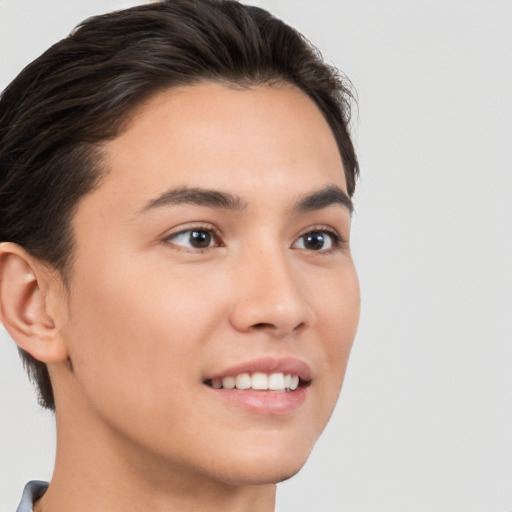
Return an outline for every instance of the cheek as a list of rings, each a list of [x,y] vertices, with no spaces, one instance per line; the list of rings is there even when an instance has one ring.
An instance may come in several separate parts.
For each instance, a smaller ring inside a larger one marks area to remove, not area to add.
[[[179,430],[183,417],[194,418],[195,424],[200,421],[190,398],[196,379],[199,383],[197,363],[201,358],[205,330],[198,319],[205,318],[201,311],[189,311],[194,304],[205,305],[205,301],[198,301],[193,292],[186,295],[186,299],[176,300],[176,281],[173,287],[175,293],[170,294],[170,286],[164,286],[166,280],[156,283],[154,279],[141,277],[133,287],[134,281],[106,279],[93,288],[86,286],[73,303],[72,317],[77,320],[67,339],[73,339],[71,353],[74,375],[90,417],[98,418],[102,424],[107,425],[124,438],[139,439],[150,445],[166,445],[165,436],[171,435],[180,439],[184,434]],[[155,419],[150,424],[148,418]]]
[[[330,275],[322,282],[317,279],[317,286],[323,284],[311,299],[314,303],[314,307],[316,315],[318,328],[324,332],[326,340],[332,340],[332,350],[340,350],[348,345],[349,351],[358,327],[360,311],[360,292],[358,278],[352,262],[347,266],[334,275]],[[321,293],[322,288],[325,292]]]
[[[105,271],[98,267],[93,279],[87,276],[75,283],[74,289],[80,290],[73,298],[71,315],[75,322],[67,338],[73,341],[70,352],[77,376],[91,393],[101,397],[105,389],[116,391],[120,396],[131,395],[130,399],[147,402],[170,389],[176,390],[183,386],[184,378],[195,375],[210,333],[214,332],[222,318],[218,283],[202,279],[197,279],[189,272],[184,271],[171,273],[168,267],[161,265],[133,265],[136,261],[131,258],[132,268],[123,268],[122,263],[104,265]]]
[[[325,376],[323,393],[335,402],[340,391],[350,353],[356,333],[359,321],[360,309],[360,293],[358,281],[354,266],[350,265],[334,279],[325,284],[329,291],[323,295],[319,294],[315,307],[319,339],[322,345],[324,358],[321,365]]]

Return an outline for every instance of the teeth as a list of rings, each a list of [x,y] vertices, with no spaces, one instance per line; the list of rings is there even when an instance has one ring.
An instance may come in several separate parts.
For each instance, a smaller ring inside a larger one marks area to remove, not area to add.
[[[237,375],[235,379],[236,384],[236,388],[242,390],[250,388],[252,384],[251,381],[251,376],[247,373],[243,373],[238,375]]]
[[[266,374],[257,372],[252,375],[252,388],[258,390],[264,390],[268,389],[268,377]]]
[[[299,377],[295,375],[279,373],[266,374],[261,372],[256,372],[252,374],[246,373],[242,373],[235,376],[229,376],[221,379],[217,378],[211,380],[211,386],[216,389],[222,388],[231,390],[235,388],[241,390],[253,389],[258,390],[285,391],[292,391],[296,390],[299,384]]]
[[[271,390],[280,390],[285,389],[285,379],[283,374],[281,373],[273,373],[275,374],[271,374],[268,378],[268,388]]]
[[[223,388],[228,389],[233,389],[235,386],[235,378],[230,376],[231,377],[226,377],[222,379],[222,384]]]

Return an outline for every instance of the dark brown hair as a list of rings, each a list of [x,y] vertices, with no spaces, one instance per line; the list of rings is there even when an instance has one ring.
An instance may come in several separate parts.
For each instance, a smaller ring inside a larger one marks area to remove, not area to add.
[[[91,18],[80,25],[70,35],[53,46],[25,68],[5,90],[0,99],[0,241],[10,241],[21,245],[31,254],[58,270],[65,281],[72,265],[73,239],[71,221],[77,202],[97,185],[102,174],[100,152],[101,144],[118,136],[132,111],[145,100],[161,90],[204,81],[213,81],[245,87],[276,82],[290,83],[301,89],[316,103],[331,127],[340,150],[349,195],[353,195],[358,169],[358,163],[348,129],[351,95],[346,79],[335,69],[325,64],[317,50],[292,28],[260,8],[245,6],[233,0],[172,0],[138,7]],[[22,358],[30,376],[37,385],[42,406],[55,409],[54,397],[46,365],[21,350]]]

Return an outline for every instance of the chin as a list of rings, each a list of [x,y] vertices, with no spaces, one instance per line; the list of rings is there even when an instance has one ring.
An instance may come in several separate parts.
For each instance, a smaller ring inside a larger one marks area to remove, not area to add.
[[[244,457],[244,460],[236,463],[229,464],[229,468],[224,466],[216,468],[216,479],[226,484],[239,486],[254,485],[276,484],[290,478],[297,474],[304,465],[309,455],[309,451],[306,455],[298,453],[290,454],[284,457],[278,457],[274,454],[266,454],[264,449],[257,456],[249,457]]]
[[[267,468],[248,468],[229,474],[221,473],[217,473],[216,477],[217,480],[229,485],[238,486],[253,486],[260,485],[277,484],[291,478],[299,472],[303,465],[302,463],[301,465],[291,468],[276,468],[275,466]]]

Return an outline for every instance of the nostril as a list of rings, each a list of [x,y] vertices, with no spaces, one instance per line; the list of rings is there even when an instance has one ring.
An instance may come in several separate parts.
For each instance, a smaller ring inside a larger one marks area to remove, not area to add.
[[[306,323],[304,322],[302,322],[296,326],[294,330],[294,331],[299,332],[297,331],[302,331],[303,329],[306,325]]]
[[[265,323],[261,322],[263,323],[258,323],[254,325],[253,324],[253,328],[258,330],[269,329],[275,329],[276,327],[276,326],[270,323]]]
[[[280,326],[272,323],[266,322],[260,322],[252,325],[251,329],[258,331],[266,331],[271,332],[277,334],[286,333],[290,334],[293,333],[297,333],[303,330],[306,325],[305,321],[300,323],[292,329],[288,329],[288,327],[281,328]]]

